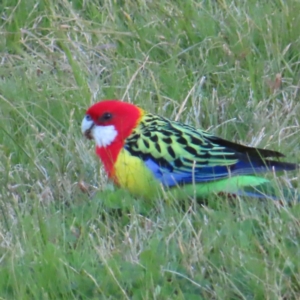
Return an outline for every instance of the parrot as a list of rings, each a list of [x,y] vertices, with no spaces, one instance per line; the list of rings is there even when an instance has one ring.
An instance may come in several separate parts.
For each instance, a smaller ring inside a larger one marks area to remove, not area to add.
[[[221,194],[278,200],[273,189],[269,188],[271,181],[258,175],[266,172],[291,171],[299,169],[299,164],[279,161],[285,155],[276,151],[252,147],[229,141],[183,123],[170,120],[162,116],[150,113],[131,103],[118,100],[104,100],[94,104],[88,108],[81,124],[81,131],[86,138],[94,140],[96,147],[96,154],[100,159],[109,178],[118,186],[126,190],[132,195],[139,197],[151,198],[160,193],[167,193],[171,191],[176,191],[175,195],[183,197],[188,196],[194,196],[198,198],[204,198],[212,194]],[[296,193],[288,193],[289,197]]]

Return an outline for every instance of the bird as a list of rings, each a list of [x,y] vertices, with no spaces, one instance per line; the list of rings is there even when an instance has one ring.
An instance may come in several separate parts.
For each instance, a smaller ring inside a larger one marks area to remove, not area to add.
[[[94,140],[96,145],[96,154],[100,159],[109,178],[118,186],[128,191],[134,196],[148,198],[153,198],[159,193],[171,192],[176,191],[175,195],[186,196],[194,196],[198,198],[205,198],[212,194],[226,194],[234,196],[245,196],[257,198],[269,198],[278,200],[273,188],[268,195],[270,180],[257,175],[268,172],[291,171],[299,169],[299,164],[279,161],[284,155],[280,152],[266,149],[250,147],[221,138],[202,130],[180,122],[171,120],[159,115],[150,113],[131,103],[118,100],[104,100],[94,104],[88,108],[82,121],[81,128],[83,134],[86,138]],[[267,189],[259,188],[266,185]]]

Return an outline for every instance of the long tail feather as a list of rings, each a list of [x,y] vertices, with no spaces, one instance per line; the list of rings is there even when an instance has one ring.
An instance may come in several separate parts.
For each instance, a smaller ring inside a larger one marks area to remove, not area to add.
[[[231,173],[235,175],[245,174],[255,174],[268,172],[275,171],[273,172],[287,171],[291,171],[299,169],[299,165],[297,164],[285,162],[275,161],[271,160],[259,161],[254,160],[252,161],[244,161],[242,160],[230,167]]]
[[[240,190],[236,193],[237,195],[250,197],[254,198],[267,199],[284,202],[300,202],[300,196],[299,192],[295,189],[283,187],[279,187],[277,188],[272,185],[271,182],[269,182],[256,186],[248,186]]]
[[[201,199],[206,198],[213,193],[218,194],[226,194],[234,196],[243,196],[255,198],[275,200],[286,202],[300,201],[300,195],[297,190],[287,188],[283,188],[274,186],[274,183],[265,178],[253,176],[248,176],[234,176],[230,178],[219,180],[214,182],[202,183],[179,186],[175,189],[171,189],[172,193],[179,198],[184,198],[188,195],[190,196],[194,196]]]

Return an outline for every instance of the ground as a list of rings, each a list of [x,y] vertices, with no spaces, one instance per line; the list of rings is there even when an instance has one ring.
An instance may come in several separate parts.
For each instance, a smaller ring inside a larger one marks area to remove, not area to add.
[[[98,100],[116,98],[135,103],[152,112],[187,123],[233,141],[275,150],[285,153],[287,161],[300,162],[299,143],[300,14],[300,1],[195,1],[142,1],[92,0],[88,1],[4,0],[0,3],[1,18],[0,25],[0,173],[0,299],[300,299],[299,257],[300,253],[299,205],[281,206],[274,202],[240,198],[212,197],[202,204],[190,198],[184,203],[157,199],[150,204],[122,192],[113,193],[114,188],[105,176],[103,168],[94,153],[94,144],[81,136],[80,123],[88,106]],[[273,180],[278,184],[298,188],[297,171]]]

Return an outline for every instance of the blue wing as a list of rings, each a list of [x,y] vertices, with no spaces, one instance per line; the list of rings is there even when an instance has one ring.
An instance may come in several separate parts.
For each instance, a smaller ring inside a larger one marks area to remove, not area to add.
[[[230,167],[226,166],[214,166],[212,167],[208,166],[199,168],[195,167],[189,171],[185,170],[181,170],[177,168],[169,167],[163,167],[157,162],[151,158],[149,158],[144,161],[146,165],[151,171],[156,179],[165,186],[170,187],[177,185],[196,183],[203,183],[217,180],[225,178],[232,176],[243,175],[255,174],[270,171],[270,166],[262,165],[255,165],[245,162],[240,161]],[[282,169],[281,166],[278,169],[278,162],[274,162],[274,167],[277,171]]]

